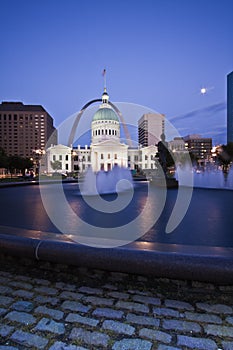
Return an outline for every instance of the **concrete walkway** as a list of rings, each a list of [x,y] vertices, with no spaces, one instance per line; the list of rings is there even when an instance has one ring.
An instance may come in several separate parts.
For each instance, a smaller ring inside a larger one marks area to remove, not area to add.
[[[119,350],[154,350],[199,349],[208,350],[221,349],[228,350],[233,349],[233,285],[222,286],[197,282],[190,282],[149,277],[81,268],[42,262],[12,258],[0,255],[0,350],[42,349],[51,350],[90,350],[94,349]]]

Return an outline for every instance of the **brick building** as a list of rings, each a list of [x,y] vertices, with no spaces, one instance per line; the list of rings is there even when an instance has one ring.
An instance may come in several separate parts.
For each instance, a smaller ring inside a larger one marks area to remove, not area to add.
[[[8,156],[13,155],[17,155],[23,157],[33,157],[36,150],[41,152],[46,149],[46,144],[52,134],[53,135],[48,146],[57,143],[57,137],[56,130],[53,124],[53,119],[45,109],[40,105],[25,105],[21,102],[2,102],[0,105],[0,147],[4,149]]]

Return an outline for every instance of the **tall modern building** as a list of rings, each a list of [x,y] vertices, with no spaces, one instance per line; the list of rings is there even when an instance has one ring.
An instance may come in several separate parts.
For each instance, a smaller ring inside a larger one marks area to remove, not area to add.
[[[53,119],[45,109],[40,105],[25,105],[21,102],[2,102],[0,105],[0,147],[4,149],[7,155],[17,155],[23,157],[33,157],[35,151],[40,152],[45,150],[46,144],[52,134],[54,138],[50,140],[50,144],[57,144],[57,137],[56,130],[53,124]]]
[[[141,146],[146,147],[153,145],[157,145],[158,143],[161,139],[161,134],[164,134],[164,121],[165,117],[164,114],[154,113],[148,113],[146,114],[145,114],[139,119],[138,124],[138,141]]]
[[[233,142],[233,71],[227,75],[227,143],[232,142]]]

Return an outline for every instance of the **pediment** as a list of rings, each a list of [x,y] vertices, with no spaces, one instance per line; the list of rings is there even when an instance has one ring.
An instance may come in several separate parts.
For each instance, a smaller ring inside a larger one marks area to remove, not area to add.
[[[94,144],[90,144],[92,145],[89,147],[93,148],[106,147],[111,148],[109,147],[116,148],[114,147],[123,148],[128,148],[128,145],[119,142],[114,140],[111,140],[107,139],[109,140],[104,140]]]
[[[153,145],[149,145],[151,146],[143,147],[144,151],[149,150],[147,151],[152,151],[157,150],[157,146]]]
[[[54,145],[48,148],[48,150],[53,150],[53,151],[57,150],[55,151],[62,150],[71,151],[71,148],[67,146],[60,144],[56,145]]]

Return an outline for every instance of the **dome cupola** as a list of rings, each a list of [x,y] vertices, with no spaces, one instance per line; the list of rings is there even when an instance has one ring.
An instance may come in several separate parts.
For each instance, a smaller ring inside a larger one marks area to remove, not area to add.
[[[104,87],[104,91],[102,95],[102,103],[99,107],[99,108],[95,113],[92,120],[92,141],[93,143],[97,143],[107,139],[112,139],[119,140],[120,138],[120,126],[119,119],[117,114],[108,102],[109,100],[109,96],[105,88]]]
[[[108,103],[109,97],[108,93],[107,92],[105,87],[104,90],[104,91],[102,95],[102,100],[103,104],[106,103]]]
[[[116,113],[111,107],[112,106],[102,104],[96,112],[93,117],[93,121],[101,121],[114,120],[119,122],[119,121],[118,117]]]

